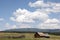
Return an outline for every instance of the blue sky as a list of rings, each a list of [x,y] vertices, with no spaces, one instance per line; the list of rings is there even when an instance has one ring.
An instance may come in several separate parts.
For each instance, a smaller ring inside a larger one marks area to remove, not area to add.
[[[10,17],[12,15],[13,11],[15,11],[16,9],[18,9],[18,8],[26,8],[26,9],[30,10],[29,6],[28,6],[29,0],[0,0],[0,9],[1,11],[0,12],[1,15],[0,16],[3,17],[7,18],[7,16]],[[30,1],[32,1],[32,2],[36,0],[33,0],[33,1],[31,0]],[[3,14],[4,14],[4,15]],[[6,14],[7,14],[7,15]],[[2,16],[3,15],[3,16]]]
[[[52,29],[53,28],[53,29],[58,29],[59,28],[60,29],[60,27],[59,27],[60,25],[59,24],[60,23],[60,0],[0,0],[0,30],[11,29],[11,28],[41,28],[41,29],[46,29],[47,28],[47,29]],[[52,23],[57,23],[51,26],[49,26],[49,25],[51,25]],[[46,26],[47,24],[46,23],[50,24],[48,25],[48,26]],[[52,27],[52,26],[56,26],[56,27]],[[53,4],[53,5],[52,4]],[[46,24],[46,25],[45,25]],[[43,25],[44,25],[44,26]],[[49,27],[48,26],[49,26]]]

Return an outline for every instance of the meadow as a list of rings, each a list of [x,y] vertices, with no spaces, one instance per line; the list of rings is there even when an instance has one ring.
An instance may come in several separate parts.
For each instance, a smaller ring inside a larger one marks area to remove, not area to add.
[[[25,35],[25,38],[0,38],[0,40],[60,40],[60,36],[58,35],[51,35],[50,33],[50,38],[34,38],[34,33],[0,33],[0,37],[5,36],[16,36]]]

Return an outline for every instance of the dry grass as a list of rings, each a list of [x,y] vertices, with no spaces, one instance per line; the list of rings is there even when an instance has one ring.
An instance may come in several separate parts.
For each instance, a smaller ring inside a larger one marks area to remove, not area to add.
[[[54,35],[50,35],[51,38],[34,38],[34,33],[0,33],[0,37],[3,36],[16,36],[25,35],[25,38],[14,38],[16,39],[12,38],[0,38],[0,40],[60,40],[60,36]]]

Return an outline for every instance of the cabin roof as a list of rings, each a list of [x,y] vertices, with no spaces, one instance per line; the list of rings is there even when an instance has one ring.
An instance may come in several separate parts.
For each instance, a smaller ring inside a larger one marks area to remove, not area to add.
[[[49,34],[48,33],[38,32],[37,33],[41,36],[49,36]]]

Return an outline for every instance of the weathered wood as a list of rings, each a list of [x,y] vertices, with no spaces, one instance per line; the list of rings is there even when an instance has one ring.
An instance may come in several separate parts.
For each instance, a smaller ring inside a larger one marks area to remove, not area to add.
[[[46,34],[37,32],[34,34],[35,39],[36,38],[50,38],[50,36]]]

